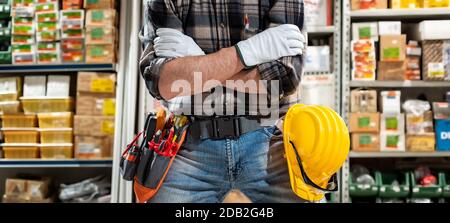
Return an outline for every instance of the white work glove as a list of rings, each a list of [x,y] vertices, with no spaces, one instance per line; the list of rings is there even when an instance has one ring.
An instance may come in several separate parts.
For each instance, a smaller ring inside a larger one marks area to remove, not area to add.
[[[175,58],[189,56],[200,56],[205,54],[199,46],[195,42],[192,38],[184,34],[177,30],[169,28],[160,28],[155,31],[157,36],[154,40],[154,47],[156,56],[161,57]]]
[[[264,31],[246,40],[241,41],[237,43],[236,48],[244,65],[247,67],[251,67],[260,64],[273,61],[286,56],[293,56],[303,54],[305,47],[305,38],[298,27],[296,25],[288,24],[284,24],[279,26],[267,29]]]

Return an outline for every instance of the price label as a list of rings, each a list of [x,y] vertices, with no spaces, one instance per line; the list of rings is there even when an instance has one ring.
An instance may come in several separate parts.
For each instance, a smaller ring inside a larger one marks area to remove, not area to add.
[[[114,93],[114,84],[115,84],[113,80],[105,78],[98,78],[91,81],[91,90],[92,92],[105,93]]]
[[[115,115],[115,99],[104,99],[103,102],[103,115],[107,116],[111,116]]]
[[[107,121],[103,121],[101,124],[101,132],[105,134],[112,135],[114,134],[114,121],[109,121],[109,120]]]

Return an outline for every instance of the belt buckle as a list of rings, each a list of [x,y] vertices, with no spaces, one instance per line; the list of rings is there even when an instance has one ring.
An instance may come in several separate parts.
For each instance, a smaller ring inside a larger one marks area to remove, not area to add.
[[[240,129],[240,124],[239,120],[235,117],[231,117],[229,118],[219,118],[215,120],[216,128],[217,138],[221,139],[226,138],[235,138],[239,136],[239,132],[238,129]]]

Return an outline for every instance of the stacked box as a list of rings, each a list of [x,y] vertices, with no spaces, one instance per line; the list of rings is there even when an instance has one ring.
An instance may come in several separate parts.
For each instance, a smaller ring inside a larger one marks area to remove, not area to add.
[[[408,45],[406,47],[406,59],[405,64],[406,62],[405,80],[420,80],[421,78],[421,71],[420,62],[422,51],[417,41],[409,41]]]
[[[380,116],[380,151],[405,151],[405,117],[403,113],[401,113],[400,101],[401,91],[381,91],[381,109],[383,113]]]
[[[115,107],[115,93],[116,75],[113,73],[78,72],[77,91],[76,114],[74,122],[75,144],[75,156],[80,159],[90,159],[110,157],[112,154],[113,137],[114,133]]]
[[[60,63],[61,61],[60,45],[59,40],[59,34],[60,30],[59,25],[59,0],[39,0],[35,8],[36,16],[35,14],[36,30],[36,37],[37,41],[36,48],[36,56],[38,64],[45,64]]]
[[[36,62],[34,45],[35,43],[35,27],[36,25],[34,21],[35,11],[35,7],[36,3],[35,0],[12,0],[12,10],[11,14],[12,18],[12,35],[11,39],[12,51],[12,64],[29,64]]]
[[[18,113],[20,109],[20,102],[18,101],[18,97],[21,93],[21,79],[18,77],[2,77],[4,78],[0,78],[0,113],[5,114]]]
[[[406,71],[405,61],[406,57],[406,35],[380,35],[380,60],[378,66],[378,80],[404,80],[404,78]]]
[[[74,9],[82,9],[83,7],[83,0],[62,0],[62,6],[63,10]]]
[[[422,59],[422,75],[424,80],[445,80],[450,81],[450,57],[449,53],[450,51],[450,40],[423,40],[422,43],[423,54]]]
[[[63,62],[68,63],[80,63],[85,61],[85,38],[84,21],[85,15],[84,10],[63,10],[60,12],[61,16],[61,26],[62,30],[61,51]]]
[[[49,178],[25,179],[11,178],[7,178],[5,184],[5,193],[3,196],[3,203],[23,203],[27,202],[44,203],[48,203],[52,201],[50,197],[51,187],[51,181]]]
[[[84,0],[84,2],[83,4],[85,9],[107,9],[114,8],[115,6],[115,0]]]
[[[377,112],[377,92],[374,90],[356,89],[351,91],[351,112],[369,112],[374,113],[372,112]]]
[[[375,80],[376,72],[376,61],[375,42],[370,39],[364,39],[360,40],[353,40],[351,45],[352,59],[352,80],[364,80],[366,81]]]
[[[380,150],[379,143],[379,113],[376,112],[372,113],[368,113],[356,112],[350,114],[350,119],[349,123],[351,135],[352,143],[352,150],[361,152],[378,151]]]
[[[116,13],[114,9],[102,8],[104,9],[93,9],[87,10],[86,15],[86,63],[114,63],[115,61],[116,31]],[[86,1],[85,4],[86,7]]]
[[[11,62],[11,41],[12,23],[10,15],[11,11],[11,5],[9,1],[0,3],[0,64],[10,64]]]

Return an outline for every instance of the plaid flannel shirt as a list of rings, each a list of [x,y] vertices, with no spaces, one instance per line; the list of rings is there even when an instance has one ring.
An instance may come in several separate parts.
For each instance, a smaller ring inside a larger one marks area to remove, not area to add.
[[[178,30],[191,37],[206,54],[217,52],[219,49],[232,46],[268,28],[282,24],[294,24],[304,31],[304,5],[303,0],[213,0],[209,1],[201,0],[148,0],[145,4],[145,17],[144,26],[140,34],[144,49],[140,62],[140,70],[150,94],[157,99],[167,103],[160,95],[159,88],[168,86],[158,86],[160,71],[162,66],[174,58],[162,58],[156,56],[153,47],[153,40],[156,36],[156,28],[172,28]],[[288,106],[286,100],[287,96],[295,92],[300,82],[303,64],[302,55],[288,57],[283,57],[278,60],[262,64],[256,66],[263,81],[279,80],[278,90],[280,102],[280,108]],[[181,100],[176,100],[171,103],[181,103]],[[267,85],[268,91],[270,93],[270,84]],[[255,103],[247,101],[247,108],[249,103]],[[247,25],[243,22],[247,19]]]

